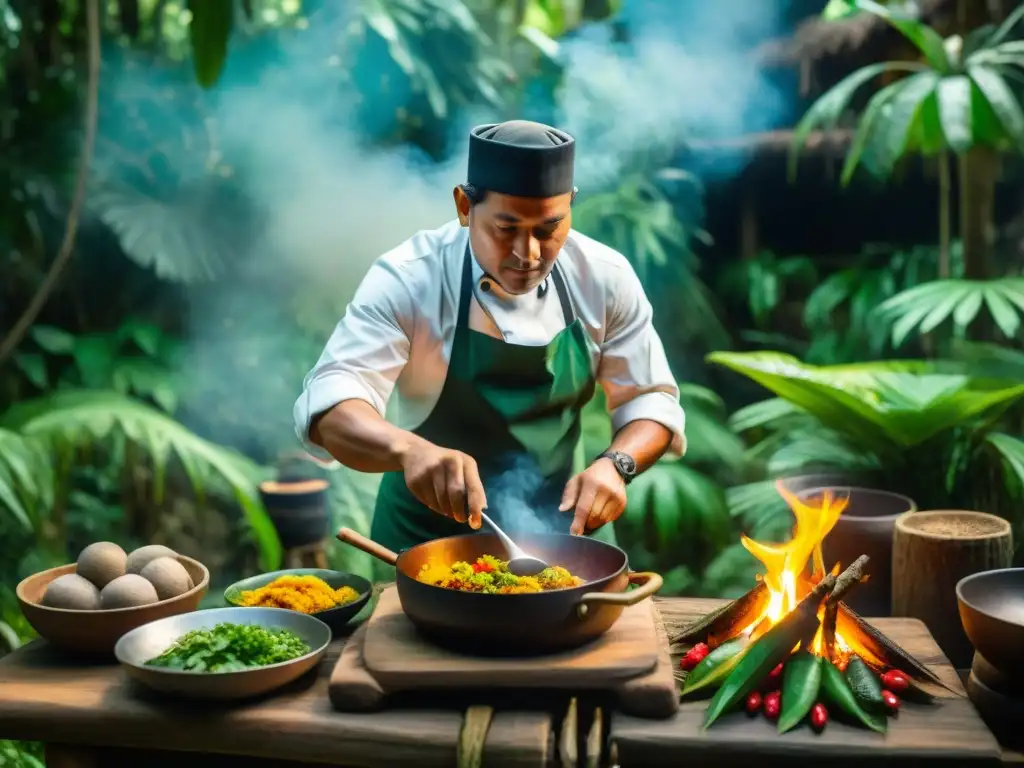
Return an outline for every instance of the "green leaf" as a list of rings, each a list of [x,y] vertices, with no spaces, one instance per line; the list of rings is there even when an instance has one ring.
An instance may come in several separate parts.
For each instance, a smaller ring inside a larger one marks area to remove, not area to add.
[[[916,361],[892,361],[830,366],[814,366],[802,363],[794,357],[773,352],[729,353],[721,352],[708,355],[709,362],[726,366],[753,380],[812,415],[824,426],[834,430],[856,447],[893,462],[902,462],[905,450],[984,414],[988,417],[1000,413],[1024,396],[1024,385],[1008,382],[975,381],[966,376],[937,373],[932,365]]]
[[[78,337],[73,351],[73,355],[77,369],[85,386],[98,388],[110,386],[113,367],[117,354],[119,344],[115,338],[105,334],[90,334]]]
[[[869,728],[879,733],[885,733],[887,724],[885,716],[866,711],[857,700],[849,684],[842,674],[831,661],[822,660],[822,689],[828,700],[844,713]]]
[[[720,684],[731,672],[739,662],[748,644],[748,637],[744,635],[725,642],[709,652],[702,661],[687,674],[681,694],[687,696],[697,691]]]
[[[786,662],[784,667],[782,688],[781,711],[777,728],[780,734],[792,729],[802,721],[817,700],[821,681],[821,658],[802,648]]]
[[[848,185],[867,147],[877,140],[876,129],[888,103],[899,95],[905,84],[905,80],[890,84],[878,92],[872,97],[858,123],[856,133],[845,160],[841,175],[841,184]]]
[[[854,655],[849,660],[845,674],[846,679],[856,699],[869,711],[882,712],[884,708],[881,683],[878,676],[858,656]]]
[[[188,0],[187,6],[192,16],[188,28],[193,57],[193,65],[197,80],[202,87],[209,88],[216,84],[222,72],[226,58],[229,39],[231,35],[234,17],[234,0]]]
[[[1007,17],[1000,25],[987,42],[987,46],[995,46],[1000,44],[1012,30],[1024,17],[1024,5],[1018,5]]]
[[[997,70],[980,65],[971,65],[968,70],[973,81],[999,119],[1007,135],[1019,152],[1024,152],[1024,112],[1012,90]]]
[[[943,38],[931,27],[915,19],[902,15],[879,4],[873,0],[852,0],[858,9],[873,13],[886,21],[917,47],[929,65],[939,73],[946,73],[951,66],[945,50]]]
[[[965,75],[955,75],[950,77],[942,78],[938,85],[937,94],[942,129],[949,147],[959,154],[965,153],[973,147],[973,136],[971,120],[971,80]]]
[[[925,103],[932,94],[939,81],[938,75],[933,72],[922,72],[912,75],[901,82],[889,94],[887,88],[878,95],[886,94],[874,119],[882,121],[877,130],[870,126],[866,131],[867,139],[873,146],[872,158],[879,172],[887,176],[905,153],[909,139]],[[857,160],[855,153],[851,151],[843,172],[843,183],[848,184]],[[867,112],[861,122],[868,123]],[[873,108],[869,104],[868,113]]]
[[[1020,485],[1024,487],[1024,442],[1017,438],[1001,433],[992,433],[986,436],[986,441],[999,455],[1005,466],[1016,478]]]
[[[917,72],[922,69],[920,65],[910,63],[888,62],[865,66],[849,75],[816,100],[794,129],[789,156],[789,177],[795,179],[799,151],[812,131],[818,128],[826,130],[834,128],[857,90],[866,83],[883,73],[905,71]]]
[[[72,351],[76,338],[71,334],[54,326],[42,325],[34,325],[30,330],[30,335],[37,344],[45,351],[55,355],[68,354]]]
[[[13,357],[13,361],[24,374],[29,381],[38,389],[45,389],[48,384],[48,378],[45,358],[39,354],[34,354],[16,353]]]
[[[824,20],[831,21],[840,20],[855,14],[858,12],[851,0],[829,0],[821,15]]]

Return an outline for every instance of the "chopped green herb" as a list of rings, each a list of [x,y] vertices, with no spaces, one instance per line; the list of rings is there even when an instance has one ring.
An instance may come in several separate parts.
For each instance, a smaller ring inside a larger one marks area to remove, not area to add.
[[[270,665],[291,660],[309,653],[311,649],[303,640],[290,631],[282,629],[270,629],[258,626],[221,623],[210,629],[198,629],[186,633],[160,655],[146,662],[148,666],[194,672],[229,672]]]

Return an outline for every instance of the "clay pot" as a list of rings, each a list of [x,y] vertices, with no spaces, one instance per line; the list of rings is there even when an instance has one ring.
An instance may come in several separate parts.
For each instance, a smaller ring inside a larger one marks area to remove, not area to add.
[[[327,536],[330,516],[327,501],[327,491],[330,484],[325,480],[314,479],[281,482],[269,481],[261,483],[259,489],[262,500],[280,539],[282,547],[287,550],[311,545],[321,541]]]
[[[916,511],[917,504],[908,497],[890,492],[868,488],[835,486],[804,488],[796,494],[803,502],[818,497],[826,491],[849,496],[849,503],[823,544],[825,567],[830,568],[837,562],[844,567],[861,555],[866,555],[871,559],[868,566],[869,580],[850,592],[845,601],[850,608],[864,616],[887,616],[891,615],[892,549],[893,532],[897,518],[906,513]]]

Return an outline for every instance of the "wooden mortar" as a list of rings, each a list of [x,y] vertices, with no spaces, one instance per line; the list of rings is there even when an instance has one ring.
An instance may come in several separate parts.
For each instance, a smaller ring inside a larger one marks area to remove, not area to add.
[[[974,650],[961,625],[955,587],[961,578],[975,573],[1011,566],[1013,549],[1011,525],[1004,519],[986,513],[961,510],[940,510],[909,513],[897,518],[894,531],[892,567],[892,595],[893,615],[917,618],[925,623],[954,667],[961,669],[970,667]]]

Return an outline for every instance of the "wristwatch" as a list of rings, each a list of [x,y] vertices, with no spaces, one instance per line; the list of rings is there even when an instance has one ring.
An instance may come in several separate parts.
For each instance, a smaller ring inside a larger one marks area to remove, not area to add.
[[[635,460],[628,454],[618,451],[608,451],[597,457],[610,459],[619,474],[627,485],[636,477],[637,469]]]

